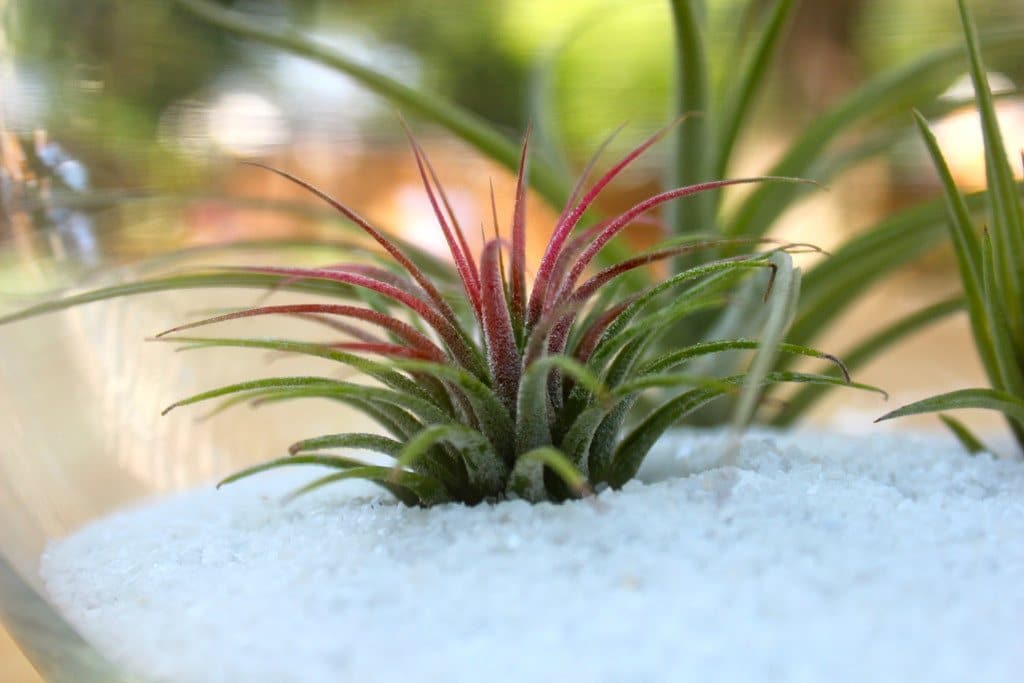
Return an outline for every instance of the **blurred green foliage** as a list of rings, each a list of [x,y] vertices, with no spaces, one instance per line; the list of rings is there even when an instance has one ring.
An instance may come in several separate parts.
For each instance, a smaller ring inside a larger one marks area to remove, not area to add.
[[[319,0],[237,0],[223,4],[322,35],[349,34],[365,37],[371,44],[400,47],[420,61],[418,86],[452,99],[509,132],[521,130],[530,114],[530,80],[538,61],[551,61],[553,108],[568,150],[590,150],[608,130],[627,120],[647,128],[663,120],[670,108],[672,32],[664,3],[573,0],[553,3],[542,0],[448,0],[444,3]],[[37,123],[52,130],[88,161],[99,187],[172,180],[174,164],[188,161],[152,147],[162,112],[178,101],[211,91],[227,72],[247,69],[256,75],[265,65],[252,50],[162,0],[14,0],[5,27],[21,68],[46,82],[50,103]],[[929,0],[804,0],[783,47],[782,72],[762,109],[763,126],[793,126],[794,101],[801,102],[804,121],[814,116],[816,84],[808,70],[825,59],[836,87],[845,87],[958,34],[953,5]],[[729,56],[744,39],[744,27],[752,25],[749,2],[710,0],[706,4],[713,80],[729,79]],[[1024,18],[1024,3],[978,0],[972,3],[982,27]],[[1008,59],[991,65],[1020,82],[1024,77],[1024,61]]]

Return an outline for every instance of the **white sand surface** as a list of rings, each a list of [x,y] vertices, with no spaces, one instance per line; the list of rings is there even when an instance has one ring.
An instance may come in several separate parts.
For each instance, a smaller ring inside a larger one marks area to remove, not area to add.
[[[806,433],[795,435],[750,434],[744,439],[735,468],[704,469],[722,452],[721,434],[677,435],[660,443],[638,481],[592,502],[532,506],[525,503],[411,509],[347,484],[282,506],[278,495],[296,479],[271,475],[219,491],[202,488],[102,519],[48,548],[40,567],[52,599],[100,650],[147,680],[171,682],[600,681],[981,681],[1024,681],[1024,463],[967,456],[949,441],[884,434],[856,437]]]

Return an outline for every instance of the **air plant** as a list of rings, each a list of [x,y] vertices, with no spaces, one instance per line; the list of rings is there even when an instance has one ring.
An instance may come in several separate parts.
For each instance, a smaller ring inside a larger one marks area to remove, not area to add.
[[[964,1],[958,1],[966,42],[972,80],[984,138],[989,204],[989,227],[978,234],[936,139],[924,117],[917,112],[916,121],[943,185],[949,216],[949,228],[956,255],[974,342],[991,386],[952,391],[906,405],[881,417],[880,421],[902,416],[965,408],[995,409],[1003,413],[1018,444],[1024,448],[1024,268],[1024,210],[997,119],[991,91],[982,59],[976,27]],[[965,425],[951,417],[942,414],[941,418],[971,453],[988,449]]]
[[[793,182],[785,178],[750,178],[714,181],[661,192],[585,230],[576,230],[583,215],[607,185],[665,133],[664,129],[643,142],[586,189],[584,173],[555,225],[531,285],[527,285],[526,240],[527,137],[522,146],[508,243],[500,237],[494,211],[494,233],[475,257],[434,170],[419,144],[409,136],[423,186],[454,263],[461,291],[457,296],[427,276],[394,240],[339,201],[286,171],[264,167],[316,194],[359,227],[382,248],[393,265],[354,263],[318,268],[276,267],[218,268],[201,282],[239,283],[256,276],[273,289],[320,283],[322,292],[366,302],[263,305],[189,323],[157,335],[195,348],[242,347],[311,355],[346,365],[375,382],[368,384],[311,376],[262,379],[225,386],[182,399],[168,409],[220,398],[219,410],[242,402],[270,403],[303,398],[324,398],[347,404],[374,420],[386,434],[346,433],[315,436],[294,443],[285,457],[239,472],[226,483],[277,467],[316,464],[338,470],[303,487],[298,494],[350,477],[374,481],[410,506],[460,501],[470,504],[514,495],[531,501],[558,500],[629,482],[656,440],[680,418],[720,396],[745,393],[736,423],[748,421],[762,386],[777,382],[851,384],[846,377],[768,371],[776,352],[826,359],[843,368],[836,358],[803,346],[780,343],[795,306],[800,276],[788,254],[810,248],[799,244],[777,244],[766,252],[716,259],[677,272],[658,283],[617,299],[615,284],[620,277],[656,262],[725,247],[736,240],[677,239],[593,272],[594,259],[607,243],[658,206],[712,189],[759,181]],[[765,272],[764,301],[769,310],[763,339],[708,340],[672,350],[657,347],[658,336],[693,312],[721,304],[735,284],[753,272]],[[182,336],[184,331],[220,322],[269,315],[297,316],[320,322],[346,338],[332,342]],[[710,354],[755,350],[750,371],[716,378],[685,372],[690,362]],[[388,465],[334,452],[338,449],[364,449],[389,458]],[[642,393],[659,390],[655,404],[639,404]]]
[[[791,178],[761,177],[711,181],[657,193],[615,216],[582,228],[581,219],[607,185],[665,134],[671,126],[646,139],[588,187],[586,182],[601,150],[590,161],[556,222],[532,282],[527,284],[526,245],[527,137],[521,148],[509,240],[501,238],[495,209],[493,233],[476,258],[436,173],[419,144],[409,136],[420,177],[455,268],[440,268],[370,223],[346,205],[286,171],[264,167],[316,194],[372,239],[380,250],[352,250],[362,261],[318,267],[219,267],[139,280],[44,302],[1,318],[2,324],[99,300],[158,291],[219,287],[301,292],[331,299],[299,304],[259,305],[180,325],[156,336],[182,345],[185,350],[218,347],[259,349],[318,357],[347,367],[373,382],[364,384],[323,376],[263,378],[221,387],[181,399],[167,409],[220,399],[213,413],[247,402],[263,405],[304,398],[328,399],[349,405],[375,422],[383,433],[340,433],[308,437],[290,445],[287,456],[238,472],[224,483],[275,468],[316,464],[338,470],[298,490],[302,493],[353,477],[377,483],[406,504],[475,503],[514,495],[531,501],[558,500],[623,485],[634,477],[652,445],[682,418],[719,397],[736,396],[733,427],[742,429],[753,416],[764,388],[779,382],[847,386],[880,391],[851,381],[844,365],[835,357],[802,345],[783,343],[797,304],[801,276],[789,255],[815,248],[758,238],[676,238],[602,268],[595,261],[614,238],[666,203],[730,185],[759,182],[805,182]],[[736,310],[735,287],[746,280],[763,288],[760,338],[705,338],[686,345],[667,346],[662,338],[693,314],[715,307]],[[182,333],[211,324],[265,316],[283,316],[317,322],[343,338],[326,342],[292,339],[193,337]],[[658,262],[715,252],[754,241],[765,251],[706,259],[640,289],[618,288],[623,278]],[[746,371],[716,375],[693,370],[694,361],[738,351],[753,353]],[[840,376],[772,370],[779,353],[828,360]],[[387,464],[352,454],[352,450],[376,452]]]
[[[747,19],[748,30],[737,31],[728,53],[730,64],[720,69],[730,77],[713,79],[708,49],[707,4],[701,0],[666,0],[666,22],[675,33],[675,116],[695,114],[676,130],[673,160],[665,171],[669,187],[726,177],[785,33],[800,4],[794,0],[752,0],[736,5]],[[904,112],[915,106],[936,117],[961,105],[936,98],[959,73],[960,45],[944,45],[877,75],[817,117],[796,137],[769,171],[769,175],[809,177],[826,183],[866,160],[882,154],[908,133]],[[345,74],[396,107],[441,127],[494,161],[514,170],[520,154],[515,142],[478,115],[437,93],[416,89],[288,25],[270,24],[257,16],[206,0],[172,0],[174,5],[228,34],[322,64]],[[810,268],[801,282],[802,294],[786,339],[809,346],[872,284],[923,253],[943,237],[944,208],[941,200],[928,200],[891,215],[845,243]],[[705,194],[682,206],[667,223],[674,235],[695,237],[695,230],[720,239],[748,238],[709,255],[747,252],[775,228],[782,214],[804,196],[799,185],[769,183],[755,189],[732,211],[725,211],[719,193]],[[564,205],[573,184],[568,164],[553,161],[563,157],[551,91],[562,52],[585,28],[578,26],[538,64],[528,102],[548,154],[537,162],[529,180],[532,189],[556,209]],[[961,309],[957,303],[949,301],[919,311],[842,351],[849,368],[855,369],[895,342]],[[692,343],[714,331],[725,336],[755,336],[760,322],[753,316],[737,315],[735,307],[718,307],[661,337],[663,347]],[[785,409],[762,417],[779,426],[798,420],[831,386],[807,383],[785,399]],[[1019,50],[1024,27],[1010,24],[985,34],[986,47],[1006,53]],[[647,273],[637,269],[623,284],[624,290],[637,290],[651,284]],[[736,371],[733,354],[721,354],[710,363],[718,374]],[[627,256],[613,245],[598,256],[604,266]],[[984,192],[966,196],[967,209],[977,213],[983,207]],[[706,423],[727,419],[730,411],[718,409],[701,417]],[[780,356],[774,369],[792,368],[793,356]],[[819,371],[839,376],[839,371],[825,364]],[[613,14],[603,9],[593,17],[605,20]],[[600,220],[599,210],[590,211],[587,220]]]

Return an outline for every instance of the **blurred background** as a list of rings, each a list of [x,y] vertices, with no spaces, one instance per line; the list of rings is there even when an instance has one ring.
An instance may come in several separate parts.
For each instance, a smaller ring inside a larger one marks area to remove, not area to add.
[[[431,251],[440,243],[393,106],[344,75],[275,49],[233,37],[163,0],[0,0],[0,244],[0,296],[19,297],[87,276],[90,268],[105,268],[177,248],[253,237],[337,235],[337,225],[306,209],[308,196],[263,171],[237,163],[252,159],[288,169],[341,197],[371,219]],[[556,148],[537,147],[552,163],[579,169],[609,131],[628,121],[619,152],[665,123],[670,113],[673,44],[668,3],[658,0],[446,0],[442,2],[347,0],[237,0],[223,3],[273,25],[291,25],[418,90],[437,92],[477,113],[517,139],[540,103]],[[797,133],[866,79],[939,45],[961,39],[953,0],[802,0],[753,120],[742,133],[732,176],[766,171]],[[893,211],[939,192],[932,169],[912,131],[908,112],[906,136],[799,204],[776,226],[776,237],[809,241],[828,249]],[[892,391],[894,405],[943,389],[984,383],[963,319],[955,317],[904,343],[857,375]],[[957,290],[952,255],[941,248],[874,288],[818,345],[835,352],[878,326]],[[494,181],[501,216],[509,213],[513,182],[506,171],[435,128],[411,118],[466,225],[489,219],[488,183]],[[984,159],[973,111],[969,106],[946,115],[935,128],[964,189],[984,187]],[[989,60],[1008,149],[1024,149],[1024,50]],[[748,0],[708,0],[707,7],[713,79],[730,79],[735,35],[749,16]],[[658,188],[669,151],[656,150],[612,187],[602,203],[610,211]],[[827,400],[814,415],[832,424],[861,425],[880,412],[877,402],[845,393]],[[1024,22],[1024,2],[973,0],[972,7],[981,28]],[[0,630],[0,683],[37,680]],[[543,240],[556,211],[537,198],[530,203],[533,245]],[[953,80],[946,96],[970,97],[970,87]],[[982,415],[976,425],[998,427]],[[912,426],[935,427],[930,417]]]

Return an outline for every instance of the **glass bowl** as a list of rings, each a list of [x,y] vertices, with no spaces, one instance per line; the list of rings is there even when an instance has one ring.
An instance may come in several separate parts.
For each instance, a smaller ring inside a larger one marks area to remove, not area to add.
[[[244,466],[285,454],[287,445],[306,435],[348,430],[360,418],[342,408],[313,402],[261,410],[256,420],[250,408],[236,408],[206,421],[203,408],[178,410],[161,417],[161,410],[176,400],[208,388],[262,376],[338,373],[322,362],[276,356],[260,351],[233,352],[222,350],[175,353],[174,345],[151,340],[156,333],[219,308],[256,305],[266,294],[254,289],[168,291],[101,301],[0,326],[0,432],[4,435],[0,461],[0,621],[46,681],[103,682],[126,680],[49,604],[39,572],[39,558],[47,544],[118,508],[178,490],[210,483]],[[206,247],[175,258],[151,258],[125,266],[108,255],[67,248],[53,231],[37,231],[0,243],[0,316],[46,299],[203,264],[231,262],[232,256]],[[281,324],[289,325],[288,335],[308,322],[277,319],[246,322],[246,335],[282,336]],[[274,261],[280,252],[254,252],[245,255],[248,263]],[[272,295],[276,304],[302,298],[282,293]],[[215,333],[229,332],[230,322]]]

